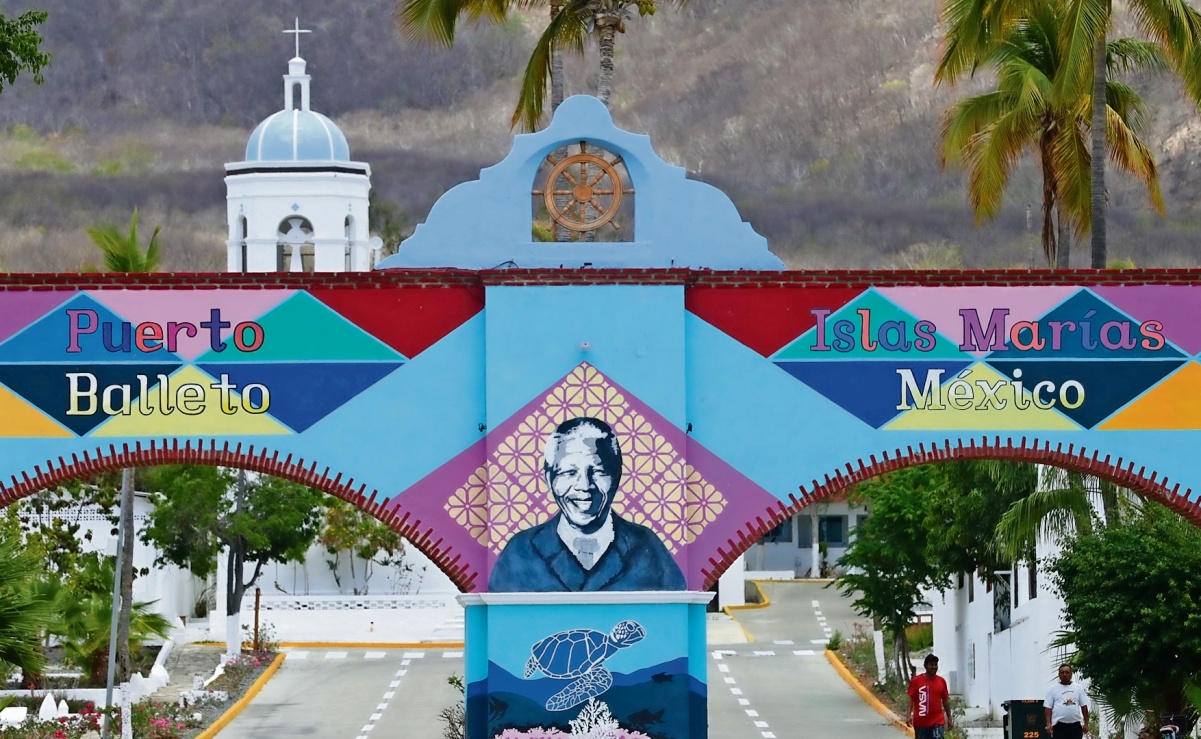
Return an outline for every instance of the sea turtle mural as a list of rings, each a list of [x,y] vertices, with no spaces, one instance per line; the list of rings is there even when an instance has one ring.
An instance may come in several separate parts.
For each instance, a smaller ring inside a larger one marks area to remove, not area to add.
[[[640,642],[647,636],[643,625],[631,620],[619,622],[608,634],[594,629],[576,629],[561,631],[546,637],[532,646],[531,655],[525,667],[525,678],[530,678],[539,670],[552,679],[575,679],[546,701],[546,709],[553,711],[568,710],[606,692],[613,684],[612,674],[603,666],[604,662],[619,650]]]

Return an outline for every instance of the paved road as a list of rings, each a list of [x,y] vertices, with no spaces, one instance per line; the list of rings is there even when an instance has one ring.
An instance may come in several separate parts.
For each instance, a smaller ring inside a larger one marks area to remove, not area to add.
[[[837,591],[809,583],[764,583],[764,590],[773,603],[769,608],[739,611],[738,620],[754,638],[752,643],[711,644],[709,666],[709,736],[714,739],[823,739],[827,737],[855,737],[859,739],[901,739],[904,735],[863,702],[824,658],[824,642],[835,629],[849,635],[856,617]],[[289,737],[319,737],[323,739],[439,739],[443,726],[437,714],[459,698],[457,692],[445,682],[450,674],[464,674],[461,651],[440,649],[369,649],[291,649],[281,669],[240,716],[219,734],[221,739],[283,739]],[[729,628],[710,633],[742,634]]]
[[[900,739],[905,735],[870,707],[840,677],[824,656],[824,642],[836,630],[849,635],[857,618],[840,592],[811,583],[778,582],[762,584],[772,604],[769,608],[738,611],[737,618],[756,640],[749,644],[710,647],[709,694],[710,737],[714,739],[740,739],[751,736],[766,739],[803,739],[831,737],[855,737],[859,739]]]
[[[365,649],[289,650],[282,666],[248,707],[218,735],[223,739],[287,739],[291,737],[319,737],[323,739],[387,738],[438,739],[444,727],[437,714],[460,698],[456,690],[445,682],[451,674],[464,674],[461,650]]]

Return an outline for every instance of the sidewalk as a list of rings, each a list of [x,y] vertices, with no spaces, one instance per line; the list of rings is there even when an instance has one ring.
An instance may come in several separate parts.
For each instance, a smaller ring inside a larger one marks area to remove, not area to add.
[[[194,678],[199,675],[202,681],[212,676],[225,651],[224,645],[204,644],[177,644],[173,649],[165,665],[169,677],[167,685],[155,692],[151,697],[155,701],[166,703],[177,703],[181,694],[194,688]]]

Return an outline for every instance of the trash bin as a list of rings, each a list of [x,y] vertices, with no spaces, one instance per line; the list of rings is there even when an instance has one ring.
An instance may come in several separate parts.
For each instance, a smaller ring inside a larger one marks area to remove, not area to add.
[[[1052,739],[1045,729],[1046,722],[1043,701],[1036,699],[1028,699],[1018,700],[1003,701],[1004,714],[1003,722],[1005,739]]]

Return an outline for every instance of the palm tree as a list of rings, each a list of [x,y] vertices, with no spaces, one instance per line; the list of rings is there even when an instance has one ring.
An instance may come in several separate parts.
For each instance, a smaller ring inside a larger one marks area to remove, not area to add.
[[[1063,71],[1052,93],[1057,101],[1080,99],[1086,91],[1092,90],[1090,160],[1091,267],[1106,267],[1105,169],[1104,151],[1110,120],[1104,93],[1108,88],[1108,35],[1113,19],[1113,0],[945,0],[940,21],[946,30],[943,54],[935,75],[936,83],[952,83],[963,76],[973,74],[991,50],[1005,41],[1011,26],[1041,6],[1052,5],[1062,9],[1064,21],[1060,34]],[[1177,73],[1190,97],[1201,104],[1201,14],[1184,0],[1126,0],[1139,30],[1159,46],[1170,67]]]
[[[123,682],[129,678],[131,671],[130,646],[130,624],[132,609],[134,531],[133,514],[134,470],[126,467],[122,472],[120,503],[121,537],[120,610],[116,632],[117,666],[116,682]],[[115,225],[105,224],[87,229],[87,233],[103,254],[105,271],[128,273],[148,273],[157,270],[159,263],[159,235],[161,227],[156,226],[145,249],[142,249],[138,233],[138,211],[135,207],[127,234],[122,234]],[[97,271],[94,266],[85,264],[84,271]]]
[[[948,111],[942,125],[943,163],[966,164],[970,174],[967,193],[978,221],[997,215],[1014,164],[1027,148],[1036,151],[1042,174],[1042,247],[1049,266],[1066,265],[1066,254],[1057,254],[1066,244],[1057,244],[1056,219],[1062,234],[1070,227],[1081,235],[1090,227],[1089,181],[1090,155],[1084,132],[1088,127],[1091,94],[1071,99],[1058,99],[1053,90],[1065,72],[1061,35],[1063,20],[1061,7],[1047,2],[1011,24],[1004,42],[985,55],[980,65],[996,70],[998,85],[995,91],[961,100]],[[1162,214],[1163,206],[1155,163],[1148,147],[1138,136],[1146,120],[1142,99],[1127,85],[1110,80],[1107,84],[1107,134],[1110,156],[1117,165],[1146,183],[1153,206]],[[1157,45],[1133,39],[1121,39],[1108,44],[1107,63],[1120,69],[1166,68]]]
[[[595,35],[600,53],[597,97],[607,105],[611,95],[617,34],[623,31],[635,8],[640,16],[654,15],[659,2],[668,2],[676,6],[685,6],[690,0],[399,0],[396,15],[401,26],[410,36],[430,39],[448,46],[452,45],[458,20],[464,16],[473,21],[483,20],[504,21],[513,7],[524,8],[546,3],[550,12],[549,23],[533,49],[524,74],[521,90],[511,123],[528,131],[536,129],[542,117],[548,81],[551,86],[552,112],[563,98],[561,51],[565,49],[582,52],[586,38]]]
[[[138,232],[138,211],[136,207],[131,218],[128,234],[122,234],[114,224],[103,224],[85,231],[104,255],[104,270],[99,270],[92,265],[85,265],[84,271],[102,271],[128,273],[147,273],[157,271],[160,261],[160,247],[158,238],[162,227],[156,226],[145,249],[141,248]]]
[[[53,600],[43,597],[33,578],[40,571],[36,555],[22,547],[19,541],[10,538],[0,539],[0,666],[5,674],[12,668],[20,669],[25,676],[40,676],[46,659],[40,647],[41,637],[51,617]]]
[[[1016,501],[1002,517],[996,529],[996,538],[999,551],[1014,560],[1031,557],[1038,539],[1056,540],[1075,535],[1091,533],[1098,523],[1108,526],[1120,522],[1124,508],[1130,501],[1129,493],[1112,482],[1081,473],[1054,467],[1043,467],[1040,489]],[[1099,520],[1096,511],[1097,503],[1102,511]]]
[[[112,593],[105,588],[91,593],[85,585],[61,597],[57,617],[49,632],[59,638],[67,661],[85,670],[92,685],[105,685],[111,632]],[[125,642],[135,653],[150,637],[166,638],[170,634],[171,624],[162,616],[149,610],[152,602],[131,603],[131,615],[128,626],[129,634]],[[113,582],[115,566],[112,559],[91,559],[84,568],[88,572],[82,581]]]

